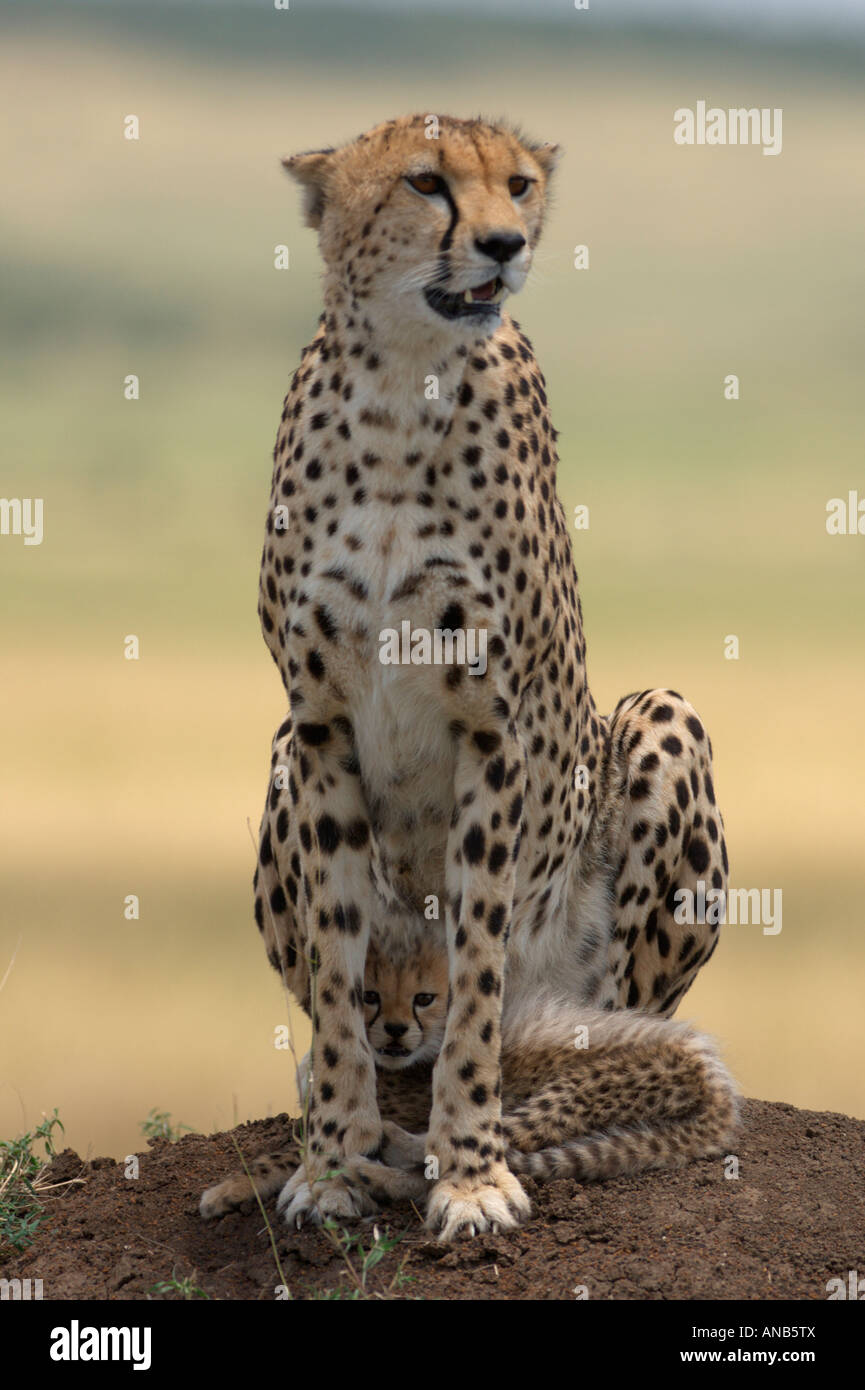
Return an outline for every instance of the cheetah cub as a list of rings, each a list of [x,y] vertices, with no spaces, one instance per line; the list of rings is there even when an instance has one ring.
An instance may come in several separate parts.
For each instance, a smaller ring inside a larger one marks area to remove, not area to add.
[[[523,1018],[514,1018],[502,1036],[503,1134],[509,1170],[541,1180],[571,1176],[587,1182],[657,1168],[669,1168],[725,1152],[735,1135],[738,1117],[737,1091],[710,1038],[687,1025],[629,1011],[616,1013],[581,1009],[551,994],[538,999]],[[447,960],[444,952],[427,947],[401,965],[394,965],[372,946],[363,979],[366,1033],[378,1067],[378,1099],[385,1132],[379,1158],[352,1158],[342,1166],[339,1177],[347,1217],[373,1213],[381,1202],[423,1197],[436,1170],[427,1171],[432,1069],[444,1035],[447,1006]],[[249,1167],[261,1199],[280,1190],[299,1164],[297,1151],[261,1155]],[[236,1174],[206,1191],[201,1202],[201,1215],[214,1218],[255,1197],[248,1175]],[[307,1082],[308,1057],[299,1068],[303,1090]]]

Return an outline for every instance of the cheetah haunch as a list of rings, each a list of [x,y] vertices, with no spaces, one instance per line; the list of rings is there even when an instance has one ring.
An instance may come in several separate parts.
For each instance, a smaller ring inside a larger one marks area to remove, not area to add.
[[[717,925],[675,921],[676,890],[726,886],[726,851],[712,784],[710,742],[693,709],[672,690],[627,696],[608,719],[598,714],[587,685],[581,611],[570,538],[555,486],[557,456],[543,379],[527,339],[501,305],[524,284],[541,230],[556,146],[531,144],[503,126],[440,117],[434,139],[423,116],[387,122],[342,148],[299,155],[285,162],[303,189],[306,221],[317,230],[325,264],[324,315],[287,393],[279,431],[261,575],[260,622],[288,694],[289,715],[274,739],[274,765],[261,834],[256,911],[271,961],[313,1018],[313,1059],[306,1161],[286,1186],[281,1201],[289,1221],[346,1209],[341,1183],[323,1173],[382,1153],[383,1130],[363,1012],[365,958],[371,934],[382,951],[407,952],[424,935],[447,947],[450,997],[441,1050],[434,1067],[427,1150],[441,1174],[430,1193],[426,1222],[442,1238],[516,1225],[530,1206],[507,1161],[501,1114],[501,1044],[550,992],[582,1008],[671,1014],[716,944]],[[381,661],[382,634],[405,631],[484,633],[485,667]],[[426,920],[438,900],[445,922]]]

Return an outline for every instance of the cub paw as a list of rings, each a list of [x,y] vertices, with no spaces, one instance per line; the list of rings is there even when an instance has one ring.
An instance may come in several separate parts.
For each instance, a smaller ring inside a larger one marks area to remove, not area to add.
[[[286,1177],[297,1167],[298,1155],[293,1149],[282,1152],[262,1155],[257,1158],[242,1172],[236,1173],[206,1190],[202,1196],[199,1206],[200,1215],[205,1219],[217,1218],[234,1209],[252,1210],[257,1203],[271,1196],[282,1188]]]
[[[246,1202],[253,1199],[254,1193],[251,1184],[245,1174],[238,1174],[231,1177],[207,1189],[200,1198],[199,1209],[201,1217],[206,1220],[215,1219],[242,1206]]]
[[[427,1135],[413,1135],[391,1121],[384,1121],[381,1153],[382,1162],[392,1167],[405,1170],[423,1166],[427,1151]]]
[[[437,1182],[430,1197],[426,1222],[427,1228],[437,1236],[441,1244],[487,1232],[497,1233],[515,1229],[530,1213],[530,1203],[516,1177],[504,1166],[495,1170],[488,1181],[475,1178],[443,1178]]]

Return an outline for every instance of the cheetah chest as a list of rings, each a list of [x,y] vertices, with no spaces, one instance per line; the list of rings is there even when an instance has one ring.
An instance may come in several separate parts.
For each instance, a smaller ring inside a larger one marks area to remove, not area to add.
[[[327,673],[318,694],[324,715],[343,715],[351,724],[365,798],[387,876],[400,897],[411,880],[424,880],[409,894],[412,900],[443,891],[444,851],[453,802],[456,747],[451,727],[459,697],[451,694],[446,680],[455,667],[471,698],[475,693],[473,670],[482,673],[490,623],[489,611],[476,609],[471,596],[482,588],[482,578],[437,537],[419,541],[417,533],[429,514],[409,504],[397,508],[385,497],[379,505],[367,503],[360,517],[345,516],[344,528],[361,541],[361,548],[348,556],[337,538],[316,545],[316,564],[305,585],[306,611],[323,618],[334,639],[317,645]],[[315,625],[306,623],[312,637]]]

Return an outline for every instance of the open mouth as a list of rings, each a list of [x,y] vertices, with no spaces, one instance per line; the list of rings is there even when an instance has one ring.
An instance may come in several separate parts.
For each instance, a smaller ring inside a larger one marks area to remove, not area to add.
[[[410,1055],[409,1049],[397,1044],[391,1044],[385,1047],[377,1049],[381,1056],[396,1058],[406,1057]]]
[[[441,316],[448,319],[468,317],[485,317],[491,314],[497,314],[506,293],[504,282],[497,276],[480,285],[457,293],[449,293],[436,287],[426,287],[424,293],[428,304]]]

